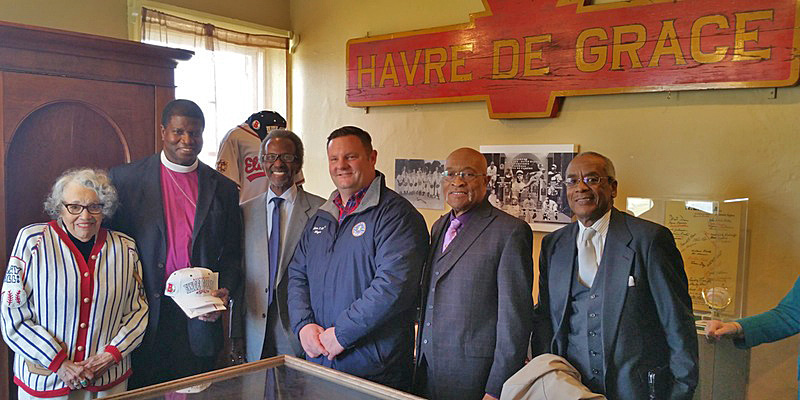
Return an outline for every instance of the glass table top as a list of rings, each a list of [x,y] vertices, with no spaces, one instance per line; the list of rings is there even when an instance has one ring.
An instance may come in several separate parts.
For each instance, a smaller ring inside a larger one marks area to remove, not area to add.
[[[292,399],[368,400],[373,399],[421,399],[410,394],[289,356],[280,356],[232,367],[123,393],[106,399],[125,399],[208,400],[263,399],[267,400]]]

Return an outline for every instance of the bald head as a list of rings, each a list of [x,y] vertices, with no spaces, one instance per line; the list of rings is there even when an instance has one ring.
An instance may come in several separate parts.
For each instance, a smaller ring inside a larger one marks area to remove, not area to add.
[[[452,162],[450,161],[470,164],[475,170],[477,172],[481,173],[485,172],[488,166],[487,162],[484,156],[475,149],[464,147],[465,148],[460,148],[450,153],[445,164],[447,165]]]
[[[452,152],[446,159],[445,166],[448,176],[444,179],[443,186],[444,195],[447,202],[453,209],[457,216],[463,214],[482,202],[486,195],[488,180],[487,173],[487,161],[481,153],[471,148],[461,148]]]

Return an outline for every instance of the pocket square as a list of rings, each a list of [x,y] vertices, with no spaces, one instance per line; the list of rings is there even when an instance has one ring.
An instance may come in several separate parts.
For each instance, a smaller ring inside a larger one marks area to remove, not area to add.
[[[628,281],[628,287],[634,287],[635,285],[635,280],[633,276],[629,276]]]

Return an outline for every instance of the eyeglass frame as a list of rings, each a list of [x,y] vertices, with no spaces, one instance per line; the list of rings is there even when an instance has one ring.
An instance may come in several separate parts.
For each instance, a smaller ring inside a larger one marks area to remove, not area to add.
[[[460,177],[464,182],[470,182],[474,180],[479,176],[488,176],[485,174],[481,174],[467,171],[453,172],[447,171],[443,171],[441,174],[443,181],[453,181],[456,177]]]
[[[567,177],[563,182],[564,186],[569,188],[577,186],[579,182],[583,182],[586,185],[591,187],[599,185],[605,178],[609,183],[609,184],[615,181],[614,177],[608,176],[598,176],[588,175],[590,176],[585,176],[579,179],[577,178],[573,178]],[[575,179],[575,182],[570,183],[569,180],[571,179]],[[597,182],[590,182],[590,180],[593,180],[597,178]]]
[[[83,205],[75,203],[67,203],[61,202],[67,212],[72,215],[81,215],[83,212],[85,210],[94,215],[102,214],[104,209],[105,205],[104,203],[96,203],[87,205]],[[76,213],[71,211],[69,207],[80,207],[80,211]],[[96,212],[94,212],[89,209],[91,207],[99,207],[99,210]]]
[[[296,162],[300,159],[296,154],[288,153],[276,154],[278,153],[266,153],[261,156],[261,163],[274,163],[279,159],[285,163],[292,163]],[[285,159],[286,155],[292,158],[291,162]],[[272,160],[267,159],[271,156],[275,156],[276,157]]]

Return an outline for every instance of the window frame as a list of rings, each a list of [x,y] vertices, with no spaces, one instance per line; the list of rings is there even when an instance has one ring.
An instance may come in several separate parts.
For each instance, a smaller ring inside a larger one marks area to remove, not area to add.
[[[170,14],[179,17],[212,24],[218,27],[253,34],[265,34],[289,38],[289,48],[286,54],[286,69],[285,73],[286,79],[286,114],[287,128],[291,129],[293,116],[292,107],[292,77],[291,73],[292,55],[299,41],[299,36],[294,35],[292,31],[280,29],[232,18],[186,8],[151,0],[127,0],[128,40],[141,43],[141,11],[143,7]]]

